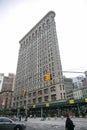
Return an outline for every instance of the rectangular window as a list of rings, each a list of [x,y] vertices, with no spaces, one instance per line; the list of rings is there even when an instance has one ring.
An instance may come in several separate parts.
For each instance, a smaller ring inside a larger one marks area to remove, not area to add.
[[[42,101],[42,97],[40,97],[39,99],[38,97],[38,102],[41,103]]]
[[[38,95],[41,95],[42,94],[42,90],[40,90],[39,92],[38,90]]]
[[[44,89],[44,94],[47,94],[48,93],[48,89]]]
[[[36,99],[37,98],[33,99],[33,103],[36,103]]]
[[[61,98],[62,100],[62,93],[60,93]]]
[[[36,92],[33,92],[33,96],[36,96]]]
[[[61,84],[60,86],[60,90],[62,90]]]
[[[29,93],[28,96],[31,97],[31,93]]]
[[[45,96],[44,99],[44,101],[48,101],[49,97],[47,96]]]
[[[51,101],[56,101],[56,94],[52,95],[51,96]]]
[[[54,86],[50,88],[51,90],[51,92],[55,92],[56,91],[56,87]]]

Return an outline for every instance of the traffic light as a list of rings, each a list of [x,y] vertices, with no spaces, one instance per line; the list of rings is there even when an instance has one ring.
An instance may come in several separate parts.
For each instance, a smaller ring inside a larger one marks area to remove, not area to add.
[[[48,73],[47,73],[44,78],[45,81],[51,81],[52,79],[52,74]]]
[[[24,96],[28,95],[27,94],[27,90],[24,89],[23,92]]]

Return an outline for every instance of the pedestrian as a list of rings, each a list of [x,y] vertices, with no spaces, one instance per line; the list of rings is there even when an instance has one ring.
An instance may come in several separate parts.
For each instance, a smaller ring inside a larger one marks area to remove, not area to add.
[[[47,114],[43,113],[43,120],[46,120],[46,115]]]
[[[19,121],[21,121],[21,115],[19,115]]]
[[[17,120],[16,115],[13,116],[13,117],[14,122],[15,121]]]
[[[28,115],[25,115],[25,121],[27,121]]]
[[[67,117],[65,125],[65,130],[74,130],[75,125],[74,125],[72,120],[71,120],[69,115],[67,115]]]
[[[36,114],[34,114],[34,118],[36,118]]]
[[[30,118],[32,118],[32,114],[31,113]]]

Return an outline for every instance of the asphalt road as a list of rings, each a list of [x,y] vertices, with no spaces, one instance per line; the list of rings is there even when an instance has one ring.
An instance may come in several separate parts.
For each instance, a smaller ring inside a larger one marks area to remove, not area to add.
[[[28,124],[26,130],[65,130],[65,127],[63,126],[55,125],[51,125],[45,124],[47,125],[42,125],[34,123],[35,124]],[[81,127],[76,127],[75,130],[87,130],[87,128]]]
[[[47,121],[49,120],[42,121],[35,119],[31,121],[31,118],[30,121],[25,122],[27,126],[26,129],[27,130],[65,130],[65,118],[63,121],[62,119]],[[80,119],[82,120],[76,119],[72,119],[75,125],[75,130],[87,130],[87,118],[85,119]]]

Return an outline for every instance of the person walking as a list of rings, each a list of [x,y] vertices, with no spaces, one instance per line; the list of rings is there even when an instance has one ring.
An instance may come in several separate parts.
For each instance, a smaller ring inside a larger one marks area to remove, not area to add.
[[[21,121],[21,115],[19,115],[19,121]]]
[[[67,115],[67,117],[65,125],[65,130],[74,130],[75,125],[74,124],[72,120],[71,120],[69,115]]]
[[[27,121],[28,117],[28,115],[25,115],[25,121]]]
[[[46,120],[46,115],[47,114],[43,113],[43,120]]]

